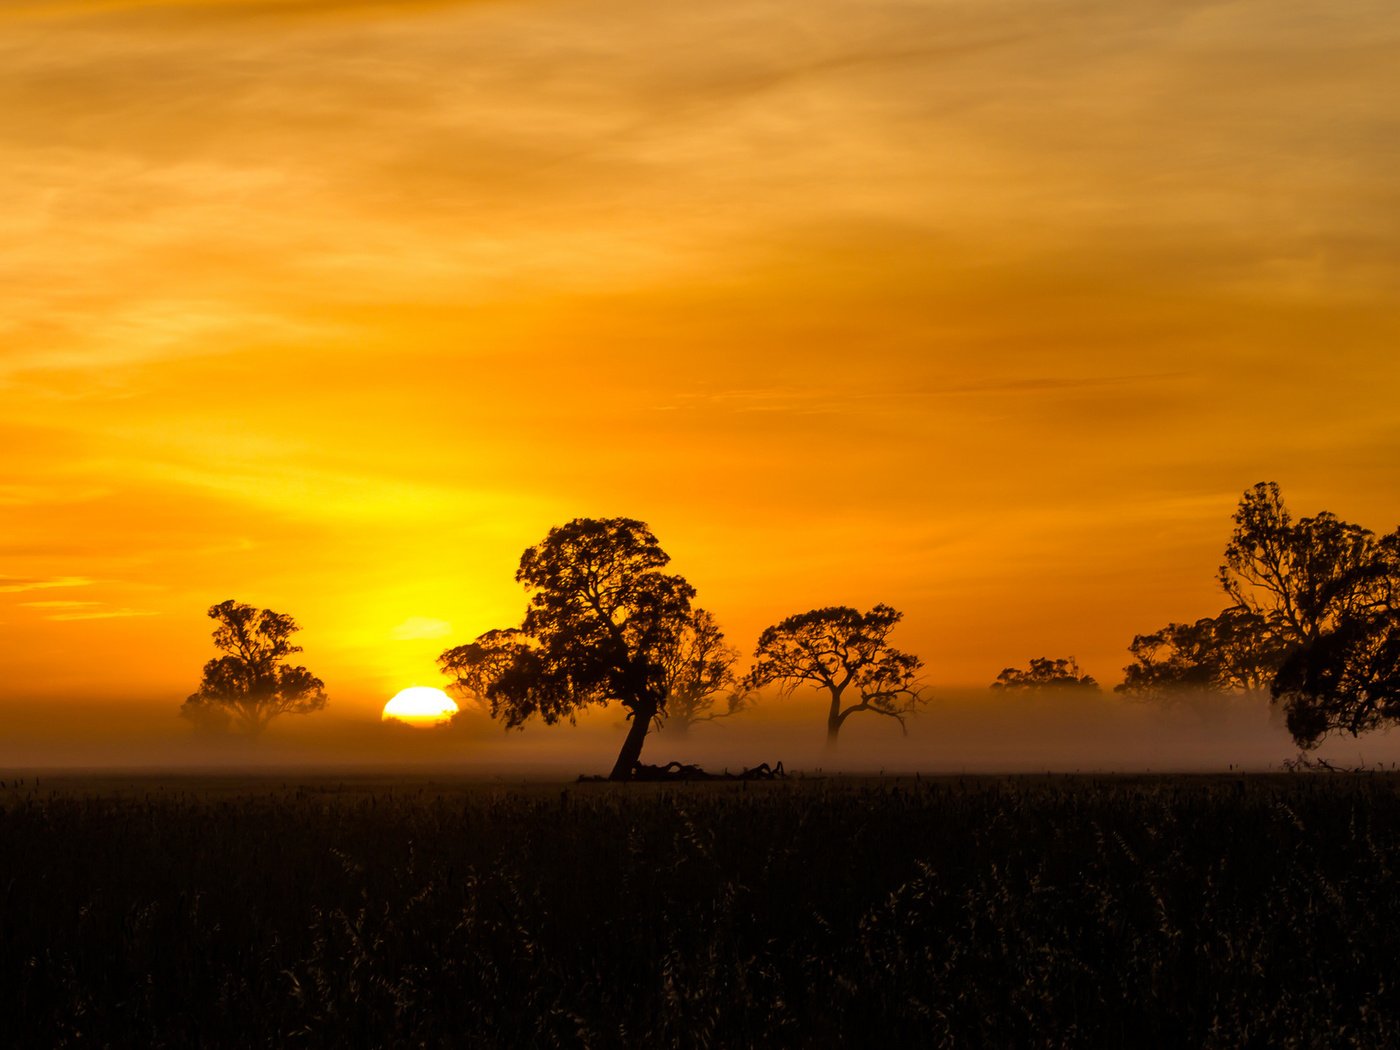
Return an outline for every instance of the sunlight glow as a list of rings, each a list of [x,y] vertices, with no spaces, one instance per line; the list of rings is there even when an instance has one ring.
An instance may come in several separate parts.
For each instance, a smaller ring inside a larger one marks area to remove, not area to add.
[[[383,708],[382,721],[397,720],[407,724],[423,726],[436,724],[448,719],[458,711],[458,705],[440,689],[414,686],[400,691]]]

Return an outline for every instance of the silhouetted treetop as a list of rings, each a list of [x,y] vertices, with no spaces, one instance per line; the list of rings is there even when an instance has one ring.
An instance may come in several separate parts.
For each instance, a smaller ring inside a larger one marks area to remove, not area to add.
[[[308,714],[325,708],[324,683],[303,666],[287,664],[288,658],[303,650],[289,640],[299,628],[291,616],[229,600],[210,607],[207,614],[218,623],[212,635],[216,648],[227,654],[206,663],[198,690],[182,704],[181,714],[203,729],[232,723],[250,736],[258,736],[273,719],[283,714]]]
[[[1283,660],[1288,645],[1268,628],[1266,618],[1255,612],[1235,607],[1224,610],[1218,616],[1199,619],[1192,624],[1172,623],[1154,633],[1135,636],[1129,650],[1135,661],[1124,668],[1125,680],[1114,690],[1131,695],[1150,696],[1169,691],[1191,690],[1217,692],[1267,690]]]
[[[867,711],[896,719],[903,730],[905,716],[913,710],[921,695],[916,676],[923,664],[917,657],[894,648],[888,641],[891,632],[903,615],[888,605],[879,604],[864,614],[851,607],[828,607],[790,616],[761,632],[755,652],[756,663],[745,680],[747,686],[756,689],[774,682],[787,694],[801,685],[808,684],[829,693],[828,743],[834,745],[846,718],[857,712]],[[843,708],[842,703],[849,689],[859,699]]]
[[[1082,671],[1073,657],[1067,659],[1042,657],[1031,659],[1026,669],[1007,667],[1000,672],[989,688],[996,689],[1074,689],[1096,691],[1100,688],[1095,679]]]
[[[1246,491],[1233,517],[1235,527],[1219,572],[1222,587],[1240,609],[1262,617],[1268,630],[1288,643],[1310,643],[1348,617],[1375,607],[1386,587],[1380,553],[1373,532],[1324,512],[1294,521],[1285,507],[1278,484],[1268,481]]]
[[[611,777],[625,779],[636,766],[649,725],[663,709],[667,688],[665,654],[674,650],[690,619],[694,590],[683,577],[662,572],[670,560],[645,524],[630,518],[578,519],[551,529],[544,541],[524,551],[515,578],[528,589],[528,607],[520,628],[487,632],[470,644],[445,651],[439,662],[461,692],[483,699],[508,727],[517,727],[534,714],[550,724],[566,717],[572,721],[580,707],[618,701],[632,722]]]

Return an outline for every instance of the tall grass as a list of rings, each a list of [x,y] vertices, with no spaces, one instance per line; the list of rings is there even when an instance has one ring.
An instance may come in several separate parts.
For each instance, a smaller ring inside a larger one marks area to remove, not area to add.
[[[1080,778],[620,787],[587,785],[509,790],[288,789],[235,795],[196,791],[0,792],[0,1040],[8,1045],[667,1046],[1400,1046],[1400,883],[1400,780],[1302,776],[1287,778]]]

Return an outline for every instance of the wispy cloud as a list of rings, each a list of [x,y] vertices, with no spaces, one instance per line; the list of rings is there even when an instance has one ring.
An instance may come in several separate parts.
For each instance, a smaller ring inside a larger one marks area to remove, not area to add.
[[[21,578],[0,576],[0,593],[19,593],[45,589],[83,587],[92,585],[95,581],[87,577],[71,576],[63,576],[44,578]]]
[[[181,360],[231,353],[248,344],[289,343],[327,336],[328,327],[255,312],[235,304],[193,300],[135,300],[103,309],[98,316],[90,309],[74,310],[57,301],[30,304],[44,307],[49,338],[31,341],[31,347],[6,356],[0,363],[0,383],[28,371],[115,369],[174,357]],[[0,321],[0,336],[15,334],[4,321]],[[13,329],[24,327],[16,320]]]
[[[493,2],[495,0],[40,0],[17,0],[10,4],[7,13],[11,18],[35,20],[56,20],[80,17],[132,15],[172,19],[236,21],[310,18],[376,13],[389,14]]]
[[[1184,376],[1184,372],[1164,372],[1130,375],[1116,375],[1073,377],[1057,377],[1043,376],[1019,378],[981,380],[930,391],[930,395],[1033,395],[1047,393],[1119,388],[1136,384],[1155,385]]]
[[[419,617],[411,617],[396,625],[391,632],[391,636],[394,640],[403,641],[426,639],[435,639],[447,637],[453,632],[451,623],[438,619]]]
[[[116,609],[98,610],[83,612],[56,613],[45,618],[59,622],[133,618],[154,616],[159,614],[154,611],[118,608]]]

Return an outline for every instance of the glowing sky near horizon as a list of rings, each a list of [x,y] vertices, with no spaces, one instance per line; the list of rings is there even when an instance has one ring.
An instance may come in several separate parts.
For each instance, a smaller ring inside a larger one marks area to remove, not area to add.
[[[1214,574],[1240,491],[1273,478],[1299,513],[1327,509],[1381,531],[1400,525],[1400,180],[1400,10],[1392,2],[952,0],[441,2],[19,2],[0,14],[0,704],[61,697],[178,703],[210,654],[205,607],[229,597],[292,613],[333,705],[373,717],[399,687],[436,680],[436,652],[518,618],[524,598],[511,577],[521,549],[572,516],[619,514],[646,519],[741,650],[779,617],[819,605],[888,602],[907,612],[899,642],[924,656],[932,682],[978,684],[1033,656],[1072,656],[1104,682],[1116,681],[1132,634],[1219,610]]]

